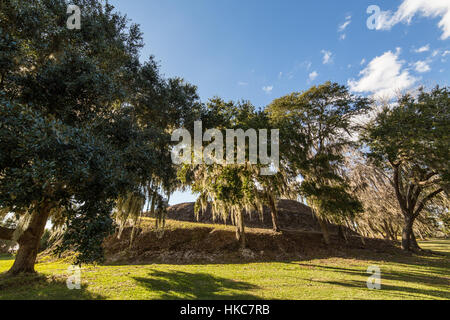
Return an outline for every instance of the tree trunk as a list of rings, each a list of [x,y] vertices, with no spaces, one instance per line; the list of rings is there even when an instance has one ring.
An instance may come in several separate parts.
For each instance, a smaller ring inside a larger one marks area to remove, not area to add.
[[[343,240],[347,243],[348,243],[348,240],[344,230],[344,227],[341,225],[339,225],[338,228],[338,237]]]
[[[385,239],[388,240],[394,240],[394,237],[391,226],[389,224],[386,220],[383,220],[384,229],[386,233]]]
[[[155,211],[156,197],[157,193],[155,192],[153,192],[151,202],[151,208],[149,214],[151,218],[155,217]]]
[[[331,244],[329,232],[327,222],[322,219],[323,218],[318,217],[318,221],[321,228],[324,240],[327,245],[329,245]]]
[[[367,245],[366,244],[366,242],[363,235],[361,233],[360,238],[363,246]]]
[[[281,232],[280,231],[278,223],[278,213],[276,205],[274,199],[271,197],[269,197],[269,203],[272,219],[273,227],[273,231],[277,232]]]
[[[405,216],[404,222],[405,224],[402,233],[402,249],[406,251],[411,251],[412,249],[412,243],[413,225],[414,219],[408,216]]]
[[[368,223],[369,229],[371,233],[372,238],[373,237],[377,237],[375,236],[380,235],[384,237],[383,231],[379,229],[375,226],[373,224],[369,219]]]
[[[142,212],[141,212],[138,217],[136,221],[134,222],[130,238],[130,242],[129,249],[132,249],[133,244],[137,233],[141,231],[140,226],[141,226],[142,218]]]
[[[412,249],[415,251],[420,251],[422,250],[417,242],[414,232],[413,230],[411,233],[411,244],[410,244]]]
[[[34,273],[35,271],[34,267],[35,265],[40,243],[41,238],[44,232],[45,228],[50,212],[48,204],[44,204],[39,211],[33,213],[28,227],[18,239],[19,249],[12,267],[8,272],[9,274],[14,275],[22,273]]]
[[[397,239],[396,231],[392,223],[392,220],[389,224],[390,232],[391,236],[391,240],[394,241],[398,240]]]
[[[243,217],[242,212],[238,212],[237,214],[236,237],[240,244],[241,249],[244,249],[246,246],[245,227],[244,221]]]
[[[398,235],[401,229],[400,230],[400,226],[398,226],[393,230],[394,238],[393,240],[395,241],[398,241]]]

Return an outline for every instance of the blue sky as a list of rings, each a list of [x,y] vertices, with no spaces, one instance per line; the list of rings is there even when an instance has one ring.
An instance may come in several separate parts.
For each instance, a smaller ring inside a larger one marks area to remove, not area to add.
[[[391,98],[396,92],[410,89],[422,84],[429,87],[437,84],[448,85],[450,66],[450,0],[347,0],[343,1],[327,0],[304,1],[296,0],[135,0],[131,1],[115,0],[110,2],[121,12],[140,25],[144,33],[145,47],[142,53],[142,61],[152,54],[160,61],[162,72],[168,77],[178,76],[197,86],[201,99],[205,101],[214,96],[219,96],[227,100],[249,100],[258,107],[263,107],[276,98],[295,91],[300,91],[329,80],[346,84],[356,93],[378,97]],[[367,26],[367,20],[371,15],[366,12],[369,5],[377,5],[382,11],[372,31]],[[195,199],[189,194],[177,194],[171,198],[171,204]]]

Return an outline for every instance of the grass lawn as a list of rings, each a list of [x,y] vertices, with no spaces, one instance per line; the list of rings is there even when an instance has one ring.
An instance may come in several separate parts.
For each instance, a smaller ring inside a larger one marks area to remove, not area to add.
[[[0,275],[0,299],[208,299],[291,299],[295,300],[310,299],[450,299],[450,240],[435,240],[420,243],[423,248],[435,250],[445,254],[445,256],[405,256],[393,259],[380,256],[358,260],[354,259],[335,258],[288,262],[208,265],[163,265],[87,266],[82,269],[82,290],[69,290],[66,286],[68,264],[63,262],[55,263],[42,263],[37,265],[38,275],[10,279]],[[381,290],[368,290],[366,284],[368,276],[366,269],[374,264],[381,268],[382,285]],[[0,256],[0,273],[7,271],[13,263],[13,256]]]

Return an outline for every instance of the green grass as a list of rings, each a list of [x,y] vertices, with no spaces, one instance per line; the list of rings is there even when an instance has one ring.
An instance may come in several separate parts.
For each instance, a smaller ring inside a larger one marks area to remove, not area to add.
[[[82,290],[67,290],[66,283],[68,264],[63,262],[55,263],[42,263],[37,265],[38,275],[32,276],[9,278],[0,275],[0,299],[295,299],[450,299],[450,240],[423,241],[422,246],[445,254],[441,256],[404,256],[395,258],[378,256],[362,259],[335,258],[290,262],[208,265],[163,265],[89,266],[82,269]],[[382,272],[382,290],[369,290],[366,286],[367,277],[366,270],[369,265],[378,265]],[[12,256],[0,256],[0,273],[7,271],[14,261]]]

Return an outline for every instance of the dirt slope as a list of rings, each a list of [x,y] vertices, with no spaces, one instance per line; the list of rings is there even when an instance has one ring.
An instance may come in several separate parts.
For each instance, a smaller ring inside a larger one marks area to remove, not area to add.
[[[289,200],[282,200],[278,202],[279,218],[279,223],[283,233],[276,233],[272,231],[272,223],[269,209],[265,208],[263,219],[255,212],[251,217],[246,217],[246,227],[247,249],[239,251],[239,246],[235,236],[235,227],[220,221],[214,222],[210,209],[203,213],[198,222],[195,216],[193,203],[183,203],[169,208],[164,233],[155,229],[155,221],[151,218],[144,218],[135,240],[130,246],[131,229],[126,229],[120,240],[116,235],[109,237],[104,244],[107,262],[112,264],[129,263],[141,264],[146,263],[186,264],[199,263],[233,263],[257,261],[295,261],[312,258],[340,256],[359,257],[366,254],[372,255],[378,252],[399,254],[398,245],[393,243],[378,239],[362,239],[356,234],[347,229],[348,241],[338,238],[337,233],[337,226],[329,224],[329,228],[333,245],[325,246],[319,225],[310,208],[298,202]]]
[[[130,237],[131,229],[126,229],[120,240],[115,236],[109,237],[104,244],[108,264],[141,264],[156,263],[173,264],[232,263],[264,261],[297,261],[311,258],[334,257],[360,257],[365,254],[374,254],[378,252],[399,254],[399,248],[392,243],[377,239],[365,239],[365,245],[359,237],[350,237],[348,243],[332,235],[332,246],[325,246],[320,232],[285,231],[280,234],[267,229],[246,228],[247,244],[247,250],[239,250],[238,244],[235,237],[235,230],[233,226],[213,225],[167,220],[164,234],[154,229],[154,219],[145,218],[136,238],[130,247]]]
[[[278,215],[279,225],[281,229],[289,229],[303,231],[313,231],[320,232],[320,227],[311,209],[307,206],[296,201],[288,200],[280,200],[277,205],[278,209]],[[193,222],[197,222],[194,212],[194,203],[183,203],[168,208],[167,218],[172,220]],[[261,216],[255,211],[251,216],[245,215],[245,226],[252,228],[272,228],[272,220],[270,210],[265,206],[263,218],[261,221]],[[198,222],[204,223],[231,224],[231,221],[224,222],[220,219],[214,222],[211,211],[209,208],[204,213],[200,215]],[[337,227],[329,224],[330,232],[334,233],[337,232]]]

